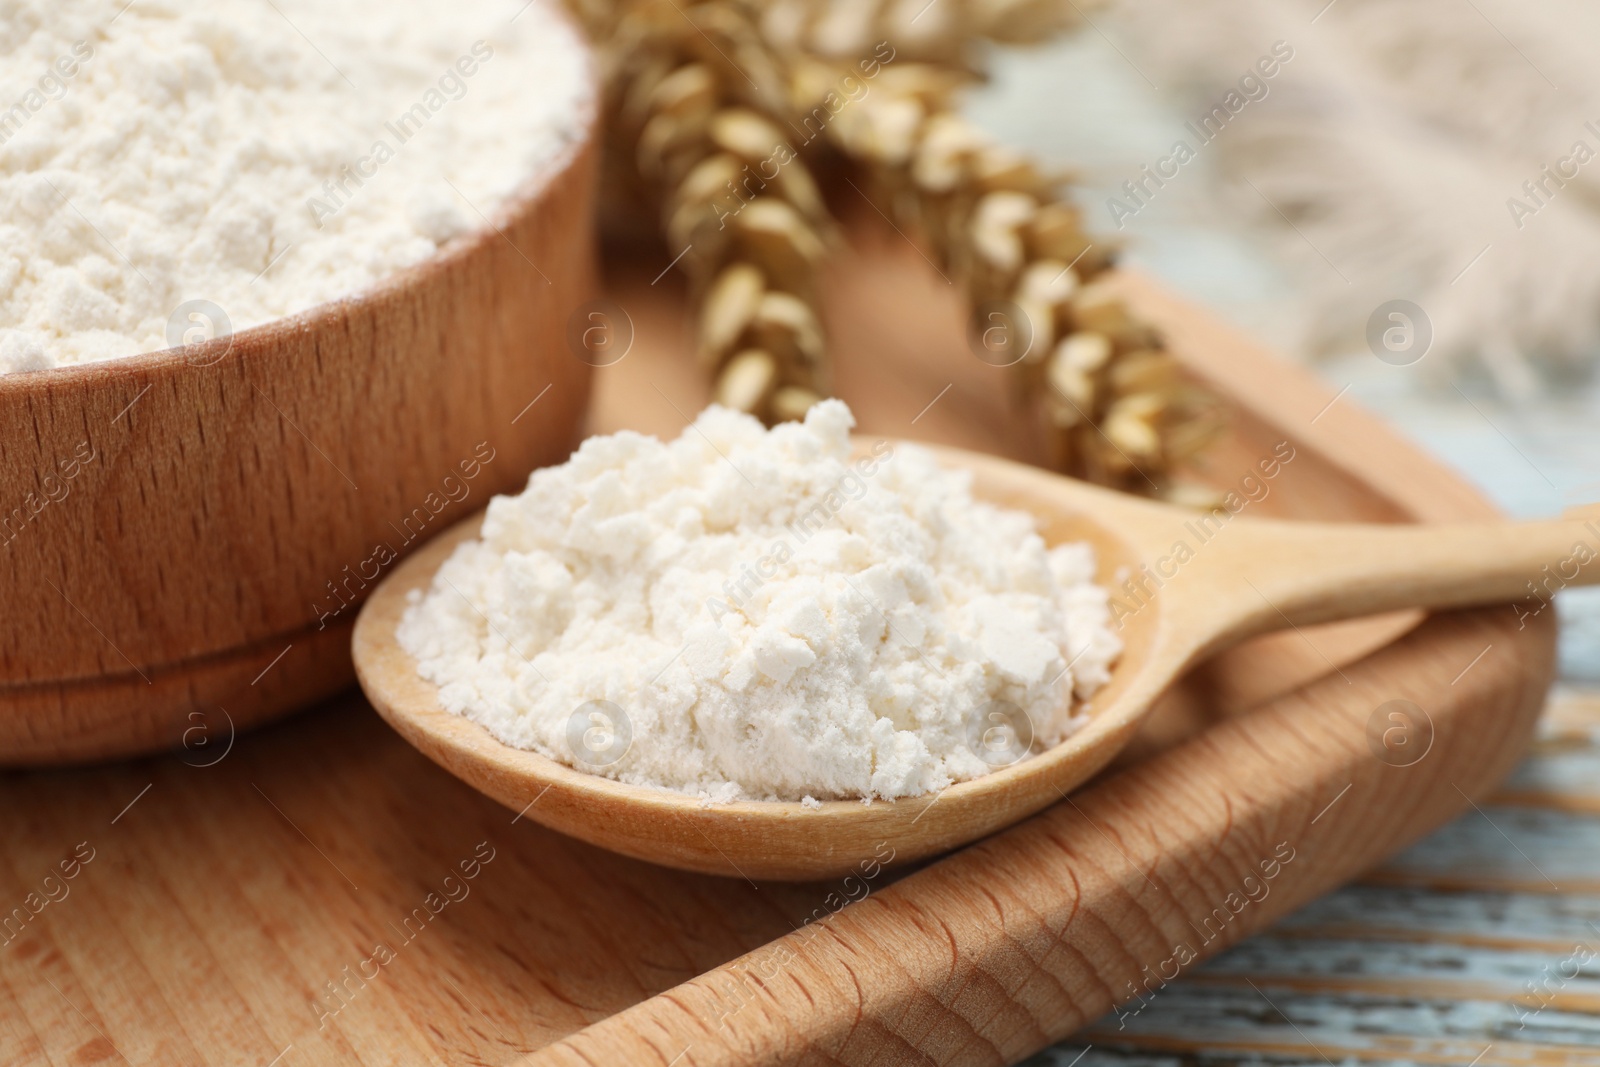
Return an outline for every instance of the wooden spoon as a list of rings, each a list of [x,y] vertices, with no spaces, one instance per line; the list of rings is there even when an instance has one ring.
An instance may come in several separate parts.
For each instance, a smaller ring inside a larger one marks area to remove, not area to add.
[[[1110,682],[1091,700],[1089,724],[1055,747],[934,795],[885,802],[831,801],[810,809],[798,803],[744,802],[707,807],[693,797],[616,782],[501,743],[475,722],[446,712],[394,635],[412,589],[424,589],[456,545],[478,533],[481,514],[458,525],[406,560],[372,595],[355,626],[353,649],[359,680],[374,706],[409,742],[453,774],[526,817],[604,848],[668,866],[751,879],[816,879],[854,872],[863,862],[919,859],[974,840],[1041,810],[1096,773],[1131,739],[1158,696],[1185,668],[1207,654],[1261,632],[1416,607],[1440,608],[1526,599],[1534,585],[1543,601],[1557,588],[1600,581],[1600,566],[1583,565],[1600,555],[1600,524],[1571,519],[1521,524],[1401,525],[1313,524],[1199,513],[1103,490],[1025,465],[951,448],[932,448],[943,464],[972,471],[980,498],[1035,514],[1046,542],[1090,541],[1098,551],[1099,581],[1110,590],[1125,646]]]

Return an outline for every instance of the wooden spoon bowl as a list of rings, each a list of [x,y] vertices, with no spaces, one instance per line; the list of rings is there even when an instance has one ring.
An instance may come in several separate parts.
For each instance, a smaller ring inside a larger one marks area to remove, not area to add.
[[[937,794],[889,802],[831,801],[812,808],[797,803],[739,802],[712,806],[686,795],[620,783],[502,743],[476,723],[441,709],[435,685],[423,679],[395,636],[411,591],[425,589],[455,546],[477,534],[481,514],[455,527],[406,561],[376,591],[358,618],[352,643],[358,678],[377,711],[409,742],[456,776],[528,818],[601,847],[667,866],[750,879],[808,880],[839,876],[891,853],[899,862],[933,855],[996,831],[1046,807],[1101,770],[1132,737],[1160,693],[1199,657],[1260,632],[1411,607],[1445,607],[1518,599],[1541,569],[1570,559],[1580,541],[1600,556],[1600,529],[1573,519],[1541,523],[1432,526],[1317,524],[1235,518],[1225,508],[1207,515],[1118,494],[1013,462],[950,448],[932,448],[946,465],[972,470],[977,497],[1035,514],[1046,542],[1089,541],[1098,552],[1098,581],[1112,592],[1114,618],[1125,647],[1108,683],[1088,704],[1089,724],[1046,751]],[[1600,580],[1600,567],[1580,567],[1571,585]]]

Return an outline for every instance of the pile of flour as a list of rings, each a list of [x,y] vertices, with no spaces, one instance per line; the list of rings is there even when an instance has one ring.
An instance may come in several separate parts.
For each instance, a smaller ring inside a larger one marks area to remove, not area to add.
[[[484,226],[501,202],[574,143],[592,106],[588,53],[550,0],[14,0],[0,0],[0,373],[61,366],[167,348],[169,317],[188,300],[210,301],[238,331],[355,292],[430,255],[453,237]]]
[[[1084,722],[1074,708],[1105,682],[1119,649],[1088,545],[1045,546],[1030,516],[973,500],[968,475],[943,469],[922,449],[883,444],[852,460],[849,408],[831,399],[815,406],[804,421],[767,430],[750,417],[713,406],[671,444],[630,432],[587,440],[565,465],[536,471],[522,495],[493,499],[479,540],[459,545],[425,593],[414,592],[398,636],[449,710],[480,723],[503,742],[630,783],[663,787],[724,801],[740,798],[796,800],[914,796],[977,777],[1027,754],[1058,741]],[[1021,751],[996,761],[992,726],[1021,737]]]

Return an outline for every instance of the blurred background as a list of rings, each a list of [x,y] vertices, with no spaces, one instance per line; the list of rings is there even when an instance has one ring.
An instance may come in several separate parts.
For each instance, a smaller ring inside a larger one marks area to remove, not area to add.
[[[1122,0],[1079,8],[1079,30],[1043,47],[1000,49],[991,65],[992,82],[971,94],[968,114],[1000,139],[1074,171],[1089,229],[1125,241],[1123,262],[1148,272],[1318,371],[1345,396],[1377,412],[1452,465],[1515,516],[1549,515],[1600,498],[1600,399],[1594,374],[1600,318],[1600,166],[1587,165],[1600,149],[1600,111],[1589,44],[1600,38],[1600,7],[1563,0],[1528,6],[1500,0],[1248,0],[1229,4]],[[1561,593],[1563,676],[1600,681],[1600,594],[1586,590]],[[1366,336],[1375,311],[1393,299],[1415,303],[1433,337],[1424,356],[1401,365],[1377,359]],[[1195,150],[1181,166],[1173,156],[1177,141]],[[1144,174],[1176,171],[1158,186]]]

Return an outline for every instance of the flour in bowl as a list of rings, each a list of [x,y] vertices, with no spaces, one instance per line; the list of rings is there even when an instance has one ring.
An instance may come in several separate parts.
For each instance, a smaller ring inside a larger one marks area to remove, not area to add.
[[[848,406],[830,399],[813,407],[805,421],[766,429],[750,417],[713,406],[672,443],[629,432],[587,440],[565,465],[535,471],[522,495],[493,499],[480,538],[457,547],[427,590],[414,593],[397,635],[449,711],[477,721],[502,741],[620,781],[699,794],[710,800],[888,798],[919,795],[983,775],[1061,740],[1082,725],[1081,703],[1105,683],[1120,647],[1087,544],[1046,547],[1031,516],[974,500],[968,474],[943,468],[924,449],[881,442],[852,457]]]
[[[449,239],[486,226],[504,200],[575,145],[593,110],[590,59],[575,30],[546,0],[0,0],[0,373],[56,367],[168,348],[170,321],[193,341],[182,307],[195,300],[216,306],[236,331],[353,294],[436,252]]]

